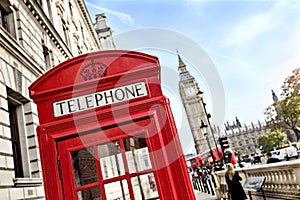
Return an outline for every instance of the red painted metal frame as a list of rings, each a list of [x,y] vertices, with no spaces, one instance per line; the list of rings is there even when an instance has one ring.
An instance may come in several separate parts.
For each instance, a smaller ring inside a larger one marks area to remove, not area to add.
[[[186,167],[178,135],[168,99],[163,96],[160,84],[160,67],[157,57],[133,51],[98,51],[71,59],[55,67],[42,76],[30,86],[30,96],[37,105],[40,124],[37,129],[45,189],[46,199],[54,200],[69,199],[76,199],[72,174],[70,174],[70,159],[69,150],[73,148],[80,148],[95,141],[88,141],[97,134],[97,145],[106,139],[112,141],[126,136],[127,131],[134,131],[145,134],[153,169],[154,174],[161,200],[175,199],[186,200],[184,199],[194,200],[195,198]],[[70,98],[138,82],[145,82],[148,95],[127,101],[86,110],[71,114],[55,117],[53,112],[52,103]],[[108,67],[103,76],[86,81],[80,74],[83,68],[94,63],[102,63]],[[114,133],[115,128],[122,132],[121,136]],[[87,134],[81,137],[77,134]],[[99,162],[97,165],[99,170]]]
[[[62,179],[66,182],[63,184],[70,188],[69,191],[73,191],[73,193],[69,195],[74,197],[72,198],[76,200],[76,190],[75,186],[73,170],[72,169],[71,160],[69,152],[72,151],[84,148],[86,144],[88,146],[93,146],[99,144],[104,143],[101,140],[95,141],[95,135],[100,133],[96,133],[83,136],[87,138],[81,138],[77,137],[73,139],[62,142],[64,143],[59,145],[60,152],[64,152],[61,157],[62,163],[60,163],[64,166],[63,170],[67,176]],[[137,172],[129,174],[128,171],[128,167],[124,161],[126,174],[118,177],[110,178],[110,180],[101,180],[102,176],[100,172],[100,167],[99,160],[97,160],[97,164],[100,186],[101,191],[105,191],[103,185],[109,182],[118,181],[125,179],[130,180],[130,178],[138,175],[142,175],[150,172],[154,172],[155,176],[158,176],[155,170],[145,170],[141,172]],[[119,133],[118,134],[114,141],[127,138],[129,137],[126,133],[122,133],[124,128],[128,130],[131,124],[122,125],[122,128],[117,127],[106,130],[109,132]],[[131,136],[139,135],[142,133],[149,136],[148,130],[139,130],[138,132],[134,133],[131,132]],[[139,125],[145,125],[150,123],[150,118],[146,120],[141,120]],[[79,191],[88,187],[95,186],[95,184],[86,185],[77,188]],[[124,146],[121,145],[122,152],[124,158],[125,157]],[[150,137],[146,137],[148,141],[147,143],[151,144],[152,139]],[[86,140],[85,141],[85,145],[82,145],[82,139]],[[74,148],[69,148],[69,146],[73,146],[77,146]],[[133,195],[132,190],[130,190],[131,197]],[[103,196],[102,199],[105,200],[105,196]],[[96,154],[95,153],[95,157],[98,158]],[[105,132],[107,131],[102,131]],[[156,163],[151,163],[154,164]]]

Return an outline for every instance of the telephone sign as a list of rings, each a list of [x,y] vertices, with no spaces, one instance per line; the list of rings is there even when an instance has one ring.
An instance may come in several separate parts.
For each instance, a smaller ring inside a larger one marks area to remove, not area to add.
[[[87,109],[94,108],[107,105],[129,100],[145,96],[147,96],[147,92],[146,87],[144,82],[140,82],[118,87],[85,95],[63,100],[57,102],[53,102],[53,106],[54,116],[56,117],[76,112],[82,111]]]

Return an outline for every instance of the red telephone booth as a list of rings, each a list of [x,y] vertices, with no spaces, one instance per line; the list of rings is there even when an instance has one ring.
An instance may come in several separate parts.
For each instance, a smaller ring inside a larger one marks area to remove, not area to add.
[[[168,99],[162,95],[160,80],[160,67],[157,57],[137,52],[127,51],[101,51],[79,56],[69,60],[55,67],[42,76],[30,86],[30,96],[37,105],[40,124],[37,129],[46,196],[48,200],[67,199],[85,200],[100,199],[107,200],[136,199],[162,199],[195,200],[174,121]]]

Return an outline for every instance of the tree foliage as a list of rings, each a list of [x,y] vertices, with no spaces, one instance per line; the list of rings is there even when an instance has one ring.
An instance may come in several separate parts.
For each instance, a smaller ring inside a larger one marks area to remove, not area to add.
[[[273,149],[273,147],[277,148],[281,147],[282,144],[287,141],[287,137],[285,133],[279,129],[274,129],[276,130],[271,130],[262,135],[257,139],[259,146],[261,146],[263,151],[269,151]]]
[[[282,90],[281,96],[282,100],[274,102],[273,104],[266,109],[265,114],[267,117],[268,127],[272,130],[278,129],[285,130],[290,129],[294,131],[299,142],[300,138],[300,127],[299,129],[300,121],[300,68],[294,70],[292,75],[286,78],[281,88]]]

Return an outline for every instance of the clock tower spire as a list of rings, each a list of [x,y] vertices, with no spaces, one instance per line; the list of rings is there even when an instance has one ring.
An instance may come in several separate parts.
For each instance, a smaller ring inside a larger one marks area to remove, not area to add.
[[[194,141],[195,145],[196,153],[199,154],[209,149],[209,148],[204,135],[211,135],[211,129],[207,129],[209,133],[202,133],[200,128],[202,120],[206,125],[210,125],[208,120],[208,116],[205,109],[205,104],[203,101],[203,95],[202,97],[203,92],[199,90],[198,84],[194,77],[190,73],[187,69],[186,65],[177,51],[179,64],[178,68],[179,76],[179,90],[180,94],[187,116],[188,121],[190,126]]]
[[[178,59],[179,63],[178,69],[179,73],[181,73],[187,71],[185,63],[184,63],[179,54],[177,50]]]

